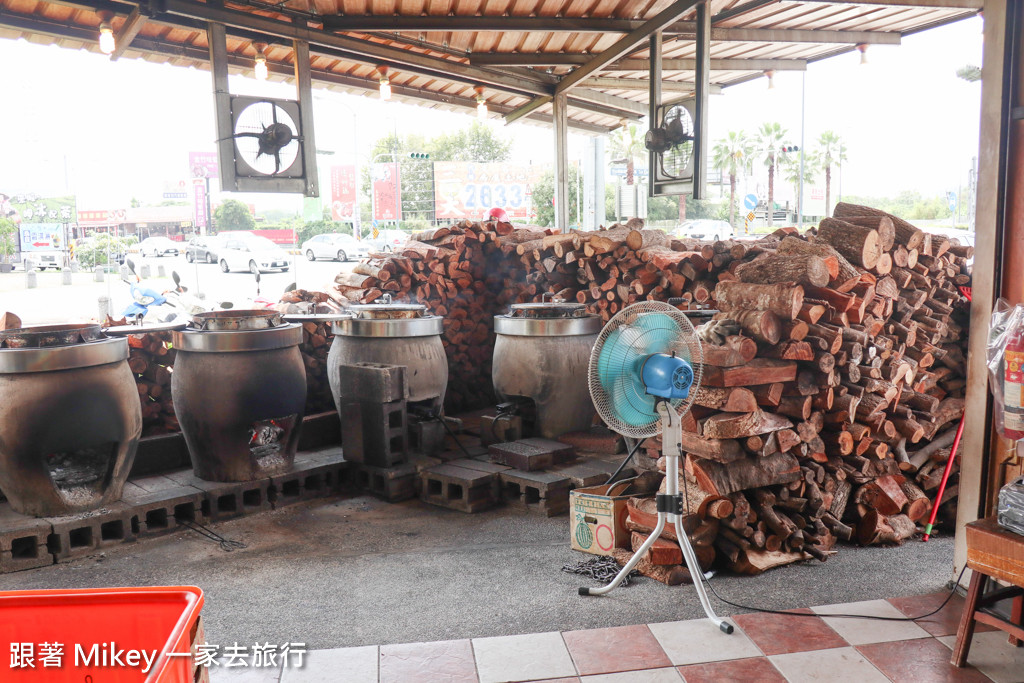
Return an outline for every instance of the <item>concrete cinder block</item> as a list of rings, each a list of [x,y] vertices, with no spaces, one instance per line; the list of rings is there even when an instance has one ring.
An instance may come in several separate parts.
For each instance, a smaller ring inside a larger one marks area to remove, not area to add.
[[[357,464],[354,469],[355,480],[358,488],[368,491],[392,503],[404,501],[416,497],[418,490],[419,474],[414,464],[406,464],[389,468],[383,468],[365,464]]]
[[[47,541],[51,531],[51,525],[44,520],[21,515],[11,510],[8,503],[4,502],[0,504],[0,574],[54,564],[54,559],[47,546]]]
[[[409,450],[426,455],[434,455],[444,450],[446,431],[444,426],[441,422],[434,420],[413,422],[408,426],[409,442],[408,446]]]
[[[497,474],[450,464],[443,464],[424,470],[421,474],[421,500],[431,504],[470,513],[477,512],[491,507],[497,503]]]
[[[342,405],[342,442],[346,460],[363,463],[377,467],[392,467],[407,461],[408,451],[407,405],[405,400],[388,403],[350,403]]]
[[[510,442],[490,445],[489,450],[492,461],[510,466],[523,471],[533,471],[545,469],[559,463],[566,462],[574,457],[574,447],[559,442],[546,439],[533,438]]]
[[[270,491],[271,502],[275,508],[307,500],[324,497],[337,493],[345,482],[345,474],[350,465],[342,456],[342,449],[336,447],[323,449],[314,452],[297,454],[292,470],[288,473],[271,477],[272,487]]]
[[[523,427],[522,418],[517,415],[499,415],[497,416],[484,416],[480,418],[480,424],[479,428],[481,444],[487,446],[492,444],[516,441],[523,437]]]
[[[200,479],[189,470],[172,473],[166,476],[184,486],[190,486],[200,490],[204,494],[201,509],[205,518],[214,521],[229,519],[271,509],[270,490],[273,482],[268,478],[245,482],[213,482]]]
[[[387,403],[406,400],[408,396],[408,386],[405,375],[406,366],[369,363],[358,363],[356,364],[339,366],[339,393],[343,403],[353,402],[366,403]]]
[[[179,531],[179,520],[204,524],[207,520],[204,510],[204,492],[192,486],[182,486],[165,477],[151,477],[140,480],[130,481],[126,487],[121,501],[132,508],[132,526],[138,536],[155,536]],[[170,485],[156,488],[161,479]]]
[[[511,469],[498,474],[502,484],[502,499],[511,506],[542,514],[549,517],[569,512],[569,492],[572,487],[571,479],[559,474],[544,472],[525,472]]]
[[[108,505],[101,509],[75,515],[46,518],[52,529],[47,541],[47,547],[57,562],[67,561],[92,554],[101,548],[135,540],[139,529],[133,524],[133,509],[127,505],[119,502]]]

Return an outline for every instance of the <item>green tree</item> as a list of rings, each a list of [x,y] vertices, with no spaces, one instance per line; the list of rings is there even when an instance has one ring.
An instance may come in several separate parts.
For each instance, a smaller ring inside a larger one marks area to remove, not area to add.
[[[547,171],[533,187],[533,206],[537,213],[537,224],[542,227],[549,227],[555,224],[555,214],[553,202],[555,181],[553,171]],[[579,197],[577,190],[579,184],[578,179],[580,171],[577,165],[570,165],[568,182],[569,188],[569,213],[570,222],[574,221],[577,214]]]
[[[774,182],[776,169],[783,153],[784,139],[788,132],[778,122],[769,122],[761,125],[755,135],[754,146],[756,154],[761,158],[768,170],[768,201],[767,222],[770,227],[773,223],[774,205]]]
[[[9,219],[4,217],[0,217],[0,263],[7,263],[15,250],[15,243],[14,236],[17,230],[16,225]]]
[[[214,216],[216,224],[218,230],[253,230],[255,226],[255,221],[246,204],[234,199],[228,199],[221,204],[214,212]]]
[[[134,242],[123,238],[116,237],[107,233],[97,233],[89,236],[87,240],[76,249],[76,260],[85,268],[92,268],[98,265],[105,265],[115,262],[117,256],[125,253],[127,249]]]
[[[643,159],[644,152],[643,135],[636,123],[630,123],[621,127],[611,136],[613,163],[626,163],[626,185],[634,185],[634,177],[635,161]]]
[[[729,224],[735,228],[735,211],[737,175],[741,172],[749,170],[751,162],[752,145],[742,130],[729,132],[726,137],[719,140],[712,149],[712,160],[715,168],[729,174],[730,184],[729,213]]]
[[[817,148],[816,157],[820,160],[820,164],[824,171],[825,177],[825,216],[830,215],[831,183],[831,168],[833,164],[837,164],[841,167],[842,163],[847,160],[845,144],[834,131],[825,131],[820,136],[817,142]]]
[[[425,149],[430,155],[431,161],[500,162],[510,160],[512,142],[495,132],[492,127],[478,121],[474,121],[469,128],[464,128],[455,133],[440,135],[426,142]]]
[[[647,220],[656,221],[678,220],[679,212],[679,198],[676,196],[660,196],[648,199],[648,209]]]

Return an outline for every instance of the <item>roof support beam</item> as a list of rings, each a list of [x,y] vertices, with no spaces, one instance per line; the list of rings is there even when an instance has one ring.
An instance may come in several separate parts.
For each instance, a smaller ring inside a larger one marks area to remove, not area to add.
[[[585,64],[594,57],[583,54],[544,53],[534,54],[487,54],[481,53],[470,56],[473,65],[502,66],[571,66]],[[789,59],[710,59],[710,67],[711,71],[762,71],[767,69],[801,71],[806,70],[806,61]],[[649,59],[623,59],[603,66],[598,70],[603,72],[618,71],[647,71],[649,67]],[[695,71],[696,59],[663,59],[662,64],[663,71]],[[582,67],[569,75],[571,76],[581,71]]]
[[[142,27],[148,19],[148,16],[141,11],[140,7],[136,6],[131,11],[115,37],[115,48],[113,52],[110,56],[110,61],[117,61],[124,53],[138,34]]]
[[[444,16],[339,15],[322,17],[325,28],[341,31],[424,32],[519,32],[628,33],[643,26],[643,20],[564,17],[517,17],[495,16],[454,17]],[[740,28],[712,28],[710,40],[717,41],[869,44],[900,44],[899,32]],[[663,30],[664,36],[696,37],[696,22],[685,21],[672,23]]]
[[[623,57],[654,33],[675,22],[704,0],[677,0],[634,30],[621,38],[611,46],[559,81],[555,88],[555,95],[565,93],[612,62]]]
[[[800,0],[807,3],[824,2],[832,4],[847,4],[884,5],[906,7],[917,7],[961,9],[983,9],[985,0]]]
[[[594,77],[586,80],[582,85],[587,86],[615,90],[636,90],[649,91],[649,80],[628,78]],[[696,84],[688,81],[672,81],[662,79],[660,89],[664,92],[674,92],[691,93],[695,91]],[[711,85],[709,94],[721,94],[721,86]]]

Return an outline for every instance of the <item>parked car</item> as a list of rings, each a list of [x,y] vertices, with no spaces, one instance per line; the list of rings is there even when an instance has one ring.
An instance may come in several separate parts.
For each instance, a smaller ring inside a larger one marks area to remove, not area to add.
[[[681,238],[688,238],[709,241],[715,241],[729,239],[733,236],[733,230],[727,221],[708,219],[697,219],[685,221],[677,230],[677,236]]]
[[[196,236],[191,238],[186,246],[185,251],[186,260],[191,263],[195,262],[215,264],[219,260],[218,256],[219,250],[222,246],[222,242],[217,236]]]
[[[409,240],[409,234],[400,230],[381,230],[376,239],[368,239],[366,240],[374,250],[382,252],[391,252],[403,245]]]
[[[219,263],[222,271],[226,273],[235,270],[247,270],[253,273],[275,270],[286,271],[290,269],[287,252],[266,238],[252,235],[246,236],[239,234],[227,238],[219,250]]]
[[[358,259],[366,257],[371,252],[371,245],[365,241],[361,241],[350,235],[338,233],[315,235],[301,245],[301,250],[309,261],[314,261],[319,258],[325,258],[346,261],[353,258]]]
[[[174,241],[166,237],[157,237],[144,238],[139,244],[139,251],[142,257],[148,256],[157,257],[168,255],[172,255],[177,256],[183,251],[182,244]]]

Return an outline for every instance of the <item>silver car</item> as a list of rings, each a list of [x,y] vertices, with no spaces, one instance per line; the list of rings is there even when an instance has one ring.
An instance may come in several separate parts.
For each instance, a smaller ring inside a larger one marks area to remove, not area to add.
[[[727,221],[710,219],[696,219],[686,221],[678,228],[676,235],[680,238],[689,238],[707,241],[727,240],[733,238],[733,230]]]
[[[320,258],[332,259],[340,261],[346,261],[352,259],[358,260],[368,256],[372,246],[364,241],[356,240],[352,235],[337,233],[315,235],[301,245],[301,250],[309,261],[314,261]]]

